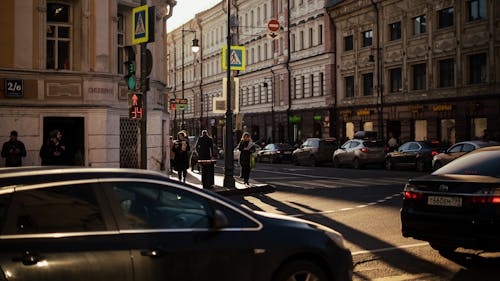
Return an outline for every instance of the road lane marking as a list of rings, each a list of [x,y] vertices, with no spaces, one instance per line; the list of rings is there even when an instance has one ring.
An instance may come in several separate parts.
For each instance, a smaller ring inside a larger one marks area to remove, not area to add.
[[[369,250],[365,250],[353,252],[350,254],[353,256],[365,254],[373,254],[383,252],[410,248],[421,247],[429,245],[428,241],[423,243],[420,243],[404,245],[400,246],[390,247],[377,249]]]

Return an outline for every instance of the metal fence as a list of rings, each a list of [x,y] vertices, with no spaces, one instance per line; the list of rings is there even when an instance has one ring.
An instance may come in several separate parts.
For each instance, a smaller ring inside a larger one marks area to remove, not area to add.
[[[125,168],[140,168],[138,149],[139,145],[138,143],[140,134],[140,121],[136,119],[131,119],[124,117],[120,119],[120,167]]]

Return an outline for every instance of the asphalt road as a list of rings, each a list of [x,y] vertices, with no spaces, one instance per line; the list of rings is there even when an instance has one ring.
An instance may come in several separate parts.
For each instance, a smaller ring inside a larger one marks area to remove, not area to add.
[[[295,166],[288,164],[270,164],[258,163],[256,169],[251,172],[251,179],[275,185],[276,192],[265,194],[255,194],[251,196],[232,196],[233,199],[253,209],[294,216],[321,223],[339,231],[343,234],[352,253],[355,266],[353,280],[377,280],[381,281],[412,280],[500,280],[500,253],[482,253],[475,251],[460,250],[452,257],[444,258],[425,242],[402,237],[400,230],[399,210],[402,203],[401,191],[408,178],[423,175],[413,171],[386,171],[377,167],[371,167],[363,170],[345,169],[336,169],[330,166],[318,167]],[[235,176],[240,172],[236,167]]]

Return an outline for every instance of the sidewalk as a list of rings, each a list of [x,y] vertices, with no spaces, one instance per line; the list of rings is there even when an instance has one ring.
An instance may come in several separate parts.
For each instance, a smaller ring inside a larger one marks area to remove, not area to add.
[[[234,195],[245,195],[257,193],[269,193],[275,191],[275,187],[271,185],[263,183],[258,182],[254,180],[250,179],[250,184],[248,185],[243,184],[243,180],[237,175],[233,176],[235,180],[235,188],[224,187],[224,175],[219,173],[215,173],[214,178],[214,189],[209,189],[215,192],[225,196]],[[195,170],[188,169],[188,174],[185,182],[199,188],[203,188],[201,180],[201,173]],[[177,172],[173,171],[175,172],[168,174],[171,179],[177,180]]]

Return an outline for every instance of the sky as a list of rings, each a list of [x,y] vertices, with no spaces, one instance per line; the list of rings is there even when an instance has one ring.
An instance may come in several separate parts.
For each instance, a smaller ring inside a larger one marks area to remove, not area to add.
[[[195,14],[208,9],[212,7],[223,0],[177,0],[177,3],[173,11],[172,17],[167,20],[167,32],[171,31],[185,23],[191,19],[194,18]]]

